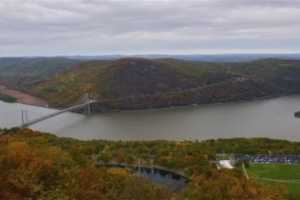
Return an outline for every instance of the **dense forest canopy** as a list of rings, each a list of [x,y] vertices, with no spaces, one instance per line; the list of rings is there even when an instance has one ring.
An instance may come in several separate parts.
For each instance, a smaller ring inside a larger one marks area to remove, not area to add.
[[[246,145],[254,148],[252,153],[261,153],[269,151],[276,153],[288,152],[293,153],[299,152],[300,144],[286,141],[261,139],[244,139],[214,140],[199,142],[187,142],[156,141],[142,142],[134,141],[130,142],[112,141],[82,141],[66,138],[59,138],[53,135],[37,132],[27,129],[14,129],[10,130],[2,130],[0,137],[0,199],[89,199],[135,199],[140,200],[144,199],[209,200],[235,200],[246,199],[250,200],[283,199],[287,198],[284,187],[277,188],[266,186],[246,179],[240,170],[217,170],[214,164],[210,162],[215,159],[215,153],[222,149],[229,152],[242,151]],[[145,163],[149,162],[149,156],[155,159],[155,164],[182,171],[191,178],[189,185],[182,191],[173,193],[163,186],[157,185],[137,176],[130,171],[118,169],[100,168],[95,166],[95,160],[110,161],[122,163],[134,163],[138,159]]]

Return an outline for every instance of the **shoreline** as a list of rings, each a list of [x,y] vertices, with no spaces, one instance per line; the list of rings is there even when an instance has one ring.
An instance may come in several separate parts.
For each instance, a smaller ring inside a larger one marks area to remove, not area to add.
[[[300,94],[286,94],[284,95],[271,95],[263,97],[257,97],[244,100],[223,101],[217,102],[192,104],[177,106],[162,107],[152,108],[135,109],[127,110],[112,110],[100,112],[98,113],[115,113],[126,112],[145,111],[150,111],[163,110],[189,108],[193,107],[197,107],[205,105],[220,105],[234,103],[242,103],[260,101],[267,100],[275,98],[286,97],[290,96],[299,95]],[[47,101],[42,99],[38,97],[33,96],[27,93],[19,91],[20,90],[11,89],[2,84],[0,84],[0,94],[2,94],[13,97],[17,99],[17,103],[28,105],[53,109],[63,109],[50,106],[49,105]]]
[[[224,101],[222,102],[200,103],[198,104],[192,104],[177,106],[162,107],[152,108],[137,109],[127,110],[113,110],[105,111],[97,113],[97,114],[102,113],[125,113],[130,112],[149,111],[170,110],[175,109],[180,109],[197,107],[204,106],[209,106],[220,105],[236,103],[243,103],[268,100],[283,97],[287,97],[291,96],[300,95],[300,94],[287,94],[285,95],[273,95],[262,97],[258,97],[246,100]]]
[[[15,103],[18,103],[35,106],[42,107],[48,107],[48,103],[44,100],[40,98],[33,96],[27,93],[22,92],[17,90],[11,89],[2,84],[2,86],[0,83],[0,93],[4,95],[10,96],[17,99],[17,102]]]

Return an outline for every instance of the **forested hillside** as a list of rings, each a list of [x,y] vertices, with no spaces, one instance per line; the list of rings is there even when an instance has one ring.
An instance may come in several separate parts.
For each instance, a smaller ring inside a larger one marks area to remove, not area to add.
[[[40,84],[34,88],[35,94],[48,100],[52,106],[61,107],[75,103],[85,93],[89,93],[95,97],[100,103],[98,107],[99,110],[106,109],[134,109],[155,108],[219,102],[245,100],[298,93],[300,92],[300,61],[292,60],[281,60],[269,59],[243,63],[215,63],[193,62],[171,59],[160,59],[152,60],[140,58],[128,58],[111,61],[95,61],[83,62],[77,67]]]
[[[95,106],[99,111],[106,110],[138,109],[153,108],[209,103],[245,100],[300,93],[300,60],[288,60],[268,59],[249,62],[231,63],[216,63],[189,61],[170,59],[159,59],[127,58],[115,60],[93,61],[87,61],[63,58],[0,58],[0,82],[14,89],[21,90],[40,97],[49,102],[52,107],[64,107],[76,103],[84,94],[88,93],[98,100],[99,104]]]
[[[28,90],[36,84],[49,79],[69,69],[80,62],[79,60],[56,57],[51,58],[0,58],[0,83],[4,83],[12,88],[22,90]]]
[[[277,140],[259,139],[250,140],[244,139],[220,140],[214,140],[199,142],[191,142],[185,141],[181,142],[161,141],[138,142],[82,141],[64,138],[59,138],[55,136],[26,129],[0,130],[0,199],[57,199],[62,200],[66,199],[83,200],[99,199],[108,200],[130,199],[141,200],[221,200],[283,200],[288,198],[284,187],[271,187],[247,180],[239,169],[233,170],[217,170],[215,165],[209,161],[215,160],[215,154],[222,151],[243,153],[247,146],[252,153],[271,152],[275,153],[286,152],[294,153],[299,152],[300,144]],[[154,158],[154,164],[182,171],[191,179],[187,187],[181,191],[173,192],[162,186],[154,184],[140,177],[129,171],[121,169],[100,168],[95,166],[96,161],[126,163],[136,163],[138,159],[144,164],[149,164],[149,157]]]

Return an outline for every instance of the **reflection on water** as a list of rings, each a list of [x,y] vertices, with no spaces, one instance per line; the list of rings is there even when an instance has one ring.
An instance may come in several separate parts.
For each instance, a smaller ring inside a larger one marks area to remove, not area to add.
[[[144,177],[158,184],[163,185],[167,187],[173,191],[176,191],[184,189],[188,183],[188,180],[185,178],[181,176],[175,174],[169,173],[169,172],[165,170],[145,168],[139,168],[136,175]]]
[[[107,163],[100,161],[99,160],[98,165],[99,167],[112,168],[117,168],[126,169],[130,171],[135,173],[136,175],[147,179],[157,184],[165,186],[171,190],[174,191],[179,191],[185,188],[189,182],[189,178],[182,174],[183,173],[173,171],[168,169],[157,166],[151,165],[150,166],[144,165],[134,165],[123,163]]]
[[[163,139],[178,140],[218,138],[241,137],[266,137],[287,139],[294,140],[300,140],[300,120],[294,117],[294,112],[300,109],[300,96],[292,96],[251,102],[204,105],[200,106],[171,109],[139,111],[99,114],[87,117],[82,115],[70,113],[66,113],[33,126],[31,128],[43,131],[52,132],[60,136],[71,137],[82,139],[109,139],[118,140],[122,139],[133,140],[150,140]],[[21,121],[21,110],[28,110],[29,119],[33,119],[55,111],[51,109],[28,106],[17,104],[9,104],[0,102],[0,127],[10,127],[20,125]]]

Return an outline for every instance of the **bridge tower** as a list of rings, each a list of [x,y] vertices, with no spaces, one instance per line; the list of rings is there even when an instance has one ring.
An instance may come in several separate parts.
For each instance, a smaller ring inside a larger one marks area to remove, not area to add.
[[[26,110],[21,110],[21,120],[22,126],[23,128],[24,124],[26,124],[28,120],[28,111]]]
[[[78,102],[78,104],[85,104],[87,105],[83,108],[83,112],[87,115],[90,115],[91,113],[91,109],[90,102],[91,102],[90,98],[89,93],[85,93],[80,99]]]
[[[91,113],[91,103],[88,103],[87,108],[87,115],[90,115]]]
[[[91,113],[91,101],[89,93],[87,93],[86,96],[86,102],[88,103],[87,106],[87,115],[90,115]]]

